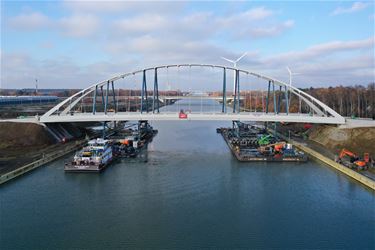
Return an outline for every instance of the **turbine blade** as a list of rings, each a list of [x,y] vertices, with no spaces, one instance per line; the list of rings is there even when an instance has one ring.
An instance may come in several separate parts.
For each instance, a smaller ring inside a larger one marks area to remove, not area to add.
[[[228,59],[224,57],[220,57],[223,59],[229,62],[234,63],[235,63],[235,61]]]
[[[239,62],[243,57],[247,55],[248,52],[245,52],[243,55],[238,58],[235,62]]]
[[[292,73],[289,67],[287,66],[286,68],[290,75],[292,74]]]

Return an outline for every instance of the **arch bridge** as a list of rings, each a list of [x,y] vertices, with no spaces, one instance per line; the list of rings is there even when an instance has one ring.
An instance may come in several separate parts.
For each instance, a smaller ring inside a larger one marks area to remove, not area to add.
[[[282,81],[257,73],[241,69],[219,65],[209,64],[172,64],[146,68],[118,75],[107,80],[96,83],[78,92],[64,100],[40,117],[41,123],[86,122],[132,121],[144,120],[181,120],[178,111],[170,112],[160,108],[164,105],[184,99],[210,99],[220,103],[220,110],[206,112],[189,110],[185,120],[226,120],[276,122],[301,122],[331,124],[345,124],[345,119],[331,108],[316,98],[301,90]],[[195,96],[190,92],[179,92],[172,94],[165,90],[163,94],[159,89],[159,79],[158,75],[161,70],[186,68],[190,69],[194,67],[217,69],[222,79],[219,96],[207,94]],[[251,109],[252,96],[248,97],[249,92],[242,90],[240,80],[243,75],[254,77],[263,81],[266,89],[262,94],[262,105],[260,111],[257,107]],[[121,90],[114,87],[118,80],[129,78],[136,75],[141,76],[140,91],[134,94],[130,93],[125,99],[121,95]],[[125,101],[130,103],[137,99],[139,102],[137,108],[121,110],[119,103]],[[227,78],[228,72],[233,73],[234,87],[233,93],[228,90]],[[298,112],[290,112],[290,105],[292,96],[294,101],[298,100],[299,106]],[[147,78],[152,73],[151,88]],[[250,100],[250,110],[246,104],[246,100]]]

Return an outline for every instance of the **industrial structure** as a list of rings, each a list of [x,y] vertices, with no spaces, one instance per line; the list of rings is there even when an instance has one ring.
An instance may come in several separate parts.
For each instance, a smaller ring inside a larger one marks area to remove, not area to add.
[[[176,64],[172,65],[165,65],[141,69],[136,71],[125,73],[101,82],[96,83],[82,90],[61,102],[39,118],[41,123],[87,122],[96,121],[95,122],[153,120],[180,120],[178,113],[174,112],[161,112],[159,104],[160,96],[159,97],[158,73],[161,69],[180,68],[185,67],[189,68],[196,67],[219,69],[222,75],[222,84],[220,87],[222,95],[218,100],[222,104],[220,112],[190,112],[187,119],[190,120],[225,120],[277,122],[301,122],[331,124],[345,124],[345,118],[317,99],[295,87],[282,81],[257,73],[241,69],[219,65],[207,64]],[[250,112],[241,108],[240,101],[243,97],[241,93],[240,75],[251,76],[263,80],[267,89],[266,104],[263,112],[256,111]],[[141,90],[140,103],[140,109],[137,111],[119,112],[116,97],[115,83],[119,80],[128,78],[135,75],[141,75],[142,82],[139,85]],[[309,113],[291,113],[289,110],[289,101],[291,94],[300,99],[300,104],[302,103],[309,108]],[[235,88],[233,96],[228,96],[226,75],[228,71],[234,72],[234,76]],[[85,100],[87,104],[89,98],[92,107],[89,112],[74,112],[75,108]],[[153,78],[151,83],[147,80],[146,76],[148,72],[153,72]],[[273,99],[273,111],[268,110]],[[228,100],[232,100],[230,110],[228,107]],[[100,104],[102,105],[101,111],[97,108]],[[187,97],[180,96],[176,99],[182,99]],[[282,104],[284,112],[280,113]]]

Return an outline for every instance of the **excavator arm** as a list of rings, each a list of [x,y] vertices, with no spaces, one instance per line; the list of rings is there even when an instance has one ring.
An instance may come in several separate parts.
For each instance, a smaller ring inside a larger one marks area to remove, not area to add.
[[[357,158],[356,154],[355,154],[352,152],[346,149],[342,149],[342,150],[339,156],[340,159],[344,157],[344,156],[348,156],[352,158]]]

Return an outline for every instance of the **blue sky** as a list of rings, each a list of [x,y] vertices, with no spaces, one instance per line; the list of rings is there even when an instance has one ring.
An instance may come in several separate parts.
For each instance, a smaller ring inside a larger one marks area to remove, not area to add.
[[[156,2],[92,1],[1,1],[1,88],[18,88],[31,87],[35,78],[39,79],[41,87],[59,88],[63,86],[81,88],[119,73],[154,65],[173,63],[204,63],[227,64],[220,57],[236,58],[246,50],[249,54],[237,65],[241,68],[267,74],[287,81],[286,65],[302,75],[295,78],[296,86],[302,87],[315,86],[367,84],[374,81],[374,3],[370,1],[331,1],[327,2],[307,1],[274,1],[228,2]]]

